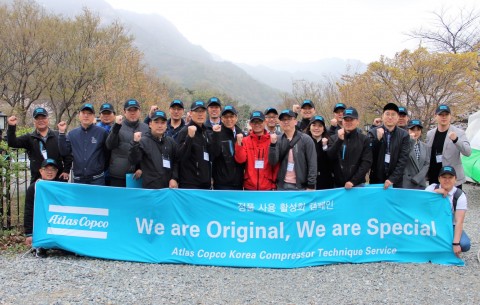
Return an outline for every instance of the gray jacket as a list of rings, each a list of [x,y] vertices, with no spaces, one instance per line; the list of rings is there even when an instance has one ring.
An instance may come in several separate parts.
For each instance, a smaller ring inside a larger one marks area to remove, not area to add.
[[[442,155],[442,166],[451,166],[455,169],[457,176],[457,181],[456,186],[457,186],[466,182],[466,179],[463,167],[461,161],[460,154],[467,156],[471,156],[471,149],[470,144],[466,136],[464,131],[452,125],[448,128],[447,136],[444,143]],[[437,128],[435,128],[427,132],[426,144],[430,147],[432,147],[433,142]],[[455,132],[458,138],[456,143],[449,139],[448,135],[451,131]]]
[[[414,148],[415,141],[411,139],[410,144],[410,151],[404,173],[403,180],[403,188],[412,189],[419,189],[424,190],[426,186],[426,176],[429,170],[430,160],[431,148],[424,143],[425,142],[418,141],[419,145],[420,155],[419,159],[417,160]]]
[[[315,145],[311,137],[299,131],[295,131],[292,141],[296,142],[293,147],[294,169],[296,177],[296,184],[298,188],[303,188],[316,189],[317,166],[316,153]],[[269,151],[268,162],[273,166],[280,162],[279,170],[277,176],[277,185],[282,186],[286,175],[288,162],[288,152],[290,148],[290,142],[284,134],[279,137],[277,143],[270,145]]]

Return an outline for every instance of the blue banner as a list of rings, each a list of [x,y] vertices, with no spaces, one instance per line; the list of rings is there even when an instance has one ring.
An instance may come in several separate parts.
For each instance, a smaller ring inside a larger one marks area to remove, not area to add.
[[[463,261],[455,256],[452,250],[453,231],[451,210],[447,199],[438,194],[424,191],[372,187],[318,191],[272,191],[268,192],[191,190],[173,189],[152,190],[108,187],[40,181],[36,185],[33,244],[37,247],[65,249],[82,255],[110,259],[157,263],[181,263],[205,265],[250,267],[293,268],[338,263],[359,263],[385,261],[394,262],[431,262],[440,264],[463,265]]]

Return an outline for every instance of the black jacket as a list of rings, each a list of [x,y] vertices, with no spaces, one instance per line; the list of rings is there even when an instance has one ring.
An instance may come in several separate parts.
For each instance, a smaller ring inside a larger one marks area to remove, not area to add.
[[[192,121],[187,125],[178,133],[177,142],[179,145],[179,158],[180,162],[179,173],[179,187],[182,188],[205,189],[210,189],[211,185],[211,166],[210,161],[212,158],[212,143],[211,134],[204,125],[199,126]],[[191,125],[198,127],[197,128],[194,138],[190,138],[188,135],[188,126],[193,126]],[[208,155],[208,160],[205,159]]]
[[[30,184],[26,192],[25,198],[24,219],[24,233],[27,235],[31,235],[33,231],[34,206],[35,190],[36,180]]]
[[[164,135],[161,139],[155,138],[149,131],[141,138],[140,142],[133,142],[129,154],[129,159],[130,163],[135,165],[140,164],[143,173],[142,176],[142,187],[148,189],[153,189],[168,188],[170,179],[175,179],[178,183],[178,160],[177,145],[174,139]]]
[[[16,137],[16,126],[8,126],[7,137],[8,146],[14,148],[21,148],[26,149],[30,162],[31,178],[31,182],[35,181],[41,177],[39,171],[41,164],[45,158],[43,157],[41,147],[47,151],[47,157],[55,160],[59,167],[56,179],[61,173],[69,173],[72,166],[72,162],[73,158],[71,154],[62,157],[59,151],[58,140],[58,132],[50,129],[48,130],[46,142],[43,140],[40,134],[38,134],[36,130],[31,133]]]
[[[410,150],[410,146],[409,142],[410,138],[407,132],[400,128],[395,127],[391,133],[390,148],[390,162],[387,168],[385,164],[385,156],[387,152],[387,129],[383,126],[370,129],[369,134],[368,135],[372,142],[373,163],[370,174],[370,183],[379,183],[383,184],[387,179],[391,181],[396,188],[401,188],[403,183],[403,176],[408,157]],[[376,133],[378,128],[383,128],[385,131],[383,136],[379,142]]]
[[[236,137],[232,129],[226,128],[223,125],[220,132],[213,132],[212,135],[213,144],[212,149],[212,175],[214,183],[214,189],[232,189],[241,190],[243,189],[244,169],[244,165],[236,162],[234,158]],[[242,134],[242,130],[239,127],[235,126],[236,135]]]
[[[357,130],[345,134],[344,140],[337,138],[331,148],[327,152],[329,158],[333,163],[334,178],[336,187],[343,187],[345,183],[350,181],[355,186],[366,182],[365,178],[372,164],[372,151],[370,141],[368,137]]]
[[[334,187],[333,170],[331,162],[327,155],[327,151],[323,150],[322,140],[318,141],[312,138],[315,145],[317,160],[317,173],[316,188],[317,190],[326,189],[330,189]],[[332,144],[331,140],[329,140],[328,147],[330,148]]]

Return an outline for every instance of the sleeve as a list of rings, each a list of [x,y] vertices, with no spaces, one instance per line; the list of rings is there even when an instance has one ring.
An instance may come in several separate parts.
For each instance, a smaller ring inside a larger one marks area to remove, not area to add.
[[[122,125],[115,123],[112,128],[106,140],[106,147],[108,150],[112,150],[119,147],[120,141],[119,134],[120,128],[121,130]]]
[[[179,142],[178,148],[179,162],[184,161],[189,159],[191,155],[191,147],[193,139],[188,136],[188,128],[184,128],[179,132],[178,137],[178,144]]]
[[[279,155],[280,144],[281,138],[279,138],[276,143],[271,143],[269,147],[268,162],[270,165],[275,166],[279,161],[280,156]]]
[[[212,132],[211,152],[211,157],[212,155],[211,161],[212,161],[222,153],[221,145],[220,132]]]
[[[343,143],[343,140],[337,138],[333,144],[327,151],[327,155],[329,159],[333,161],[337,159],[338,159],[338,152],[341,147]]]
[[[35,187],[35,183],[32,183],[27,190],[25,198],[25,202],[24,221],[24,230],[26,235],[31,235],[33,231],[33,217],[34,207]]]
[[[308,172],[307,179],[307,187],[310,189],[316,189],[317,169],[317,155],[315,145],[313,141],[313,139],[308,136],[305,136],[305,149],[307,165]]]
[[[409,141],[410,139],[407,133],[402,137],[401,142],[400,151],[399,153],[397,162],[393,171],[391,174],[388,178],[393,184],[397,184],[402,181],[405,168],[407,163],[410,150],[410,143]]]
[[[68,138],[66,134],[59,134],[58,139],[59,152],[62,157],[67,157],[67,156],[72,154],[71,143],[69,137]],[[70,132],[69,135],[70,137]]]
[[[16,148],[23,148],[29,150],[31,150],[31,143],[29,139],[30,135],[26,134],[19,137],[16,136],[16,126],[13,126],[9,125],[7,131],[7,143],[9,147]]]
[[[132,165],[136,165],[140,163],[143,157],[143,150],[141,147],[141,141],[143,140],[140,140],[140,142],[133,142],[133,144],[130,148],[129,151],[129,155],[128,157],[129,161]]]
[[[172,179],[174,179],[178,184],[179,180],[179,167],[178,150],[178,146],[176,142],[172,139],[172,162],[173,160],[172,169]]]
[[[358,185],[365,177],[369,171],[373,162],[372,150],[370,145],[370,141],[369,138],[365,137],[363,141],[363,145],[361,153],[360,165],[359,165],[358,169],[351,179],[350,179],[354,186]]]
[[[425,145],[421,145],[426,149],[426,157],[424,162],[420,170],[412,179],[413,182],[418,185],[420,181],[426,177],[429,169],[430,164],[431,148],[428,146],[424,144]]]
[[[467,138],[464,131],[460,130],[459,130],[457,134],[458,138],[457,142],[455,144],[456,146],[463,155],[468,157],[469,156],[471,155],[471,148],[470,143]]]
[[[236,141],[234,146],[235,152],[234,157],[236,162],[240,164],[242,164],[246,162],[247,160],[247,156],[246,145],[245,141],[247,138],[245,137],[242,142],[242,145],[238,145],[238,144]]]

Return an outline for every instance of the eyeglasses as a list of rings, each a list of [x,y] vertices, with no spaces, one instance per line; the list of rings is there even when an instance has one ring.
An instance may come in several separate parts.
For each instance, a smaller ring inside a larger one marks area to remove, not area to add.
[[[288,122],[292,121],[293,119],[293,117],[285,117],[280,120],[280,121],[285,123]]]

